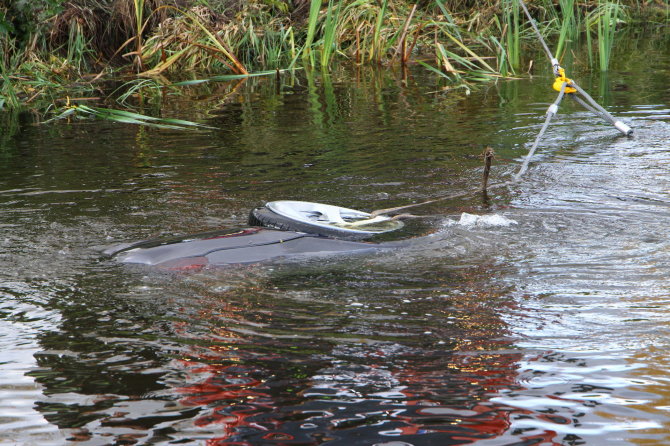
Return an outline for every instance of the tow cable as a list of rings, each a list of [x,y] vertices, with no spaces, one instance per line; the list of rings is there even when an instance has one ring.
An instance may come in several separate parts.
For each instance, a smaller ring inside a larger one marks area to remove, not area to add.
[[[552,54],[542,36],[534,20],[530,14],[523,0],[518,0],[525,14],[529,20],[552,65],[552,68],[555,78],[552,88],[560,93],[554,102],[548,108],[545,121],[518,173],[514,177],[514,181],[519,180],[522,175],[526,172],[529,163],[542,137],[546,131],[552,118],[557,115],[559,106],[563,98],[566,94],[592,113],[610,123],[622,133],[627,136],[632,134],[633,130],[623,122],[616,120],[585,91],[573,80],[565,77],[565,71],[560,65],[559,61]]]
[[[481,192],[486,196],[487,190],[508,186],[515,184],[527,170],[530,162],[537,148],[553,117],[557,115],[559,105],[566,94],[586,109],[611,124],[624,135],[629,136],[634,132],[630,127],[621,121],[616,119],[599,104],[573,80],[566,77],[564,68],[561,67],[559,61],[553,55],[542,36],[534,20],[530,14],[523,0],[518,0],[525,14],[529,20],[544,50],[551,62],[555,79],[552,85],[553,89],[559,92],[557,98],[548,108],[544,123],[525,159],[519,171],[514,176],[512,180],[492,184],[487,187],[488,178],[491,161],[494,156],[492,149],[488,146],[482,155],[485,161],[484,175]],[[371,217],[395,212],[441,201],[469,195],[473,192],[461,192],[436,198],[428,201],[390,208],[374,210],[370,213]],[[403,214],[396,217],[420,217],[412,215]]]

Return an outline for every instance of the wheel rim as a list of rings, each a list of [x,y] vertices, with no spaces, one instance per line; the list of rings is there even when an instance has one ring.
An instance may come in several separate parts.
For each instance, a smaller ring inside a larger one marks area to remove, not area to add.
[[[319,203],[299,201],[282,200],[267,203],[266,208],[281,216],[307,224],[323,228],[336,228],[344,232],[373,234],[387,232],[399,229],[404,226],[402,222],[386,216],[377,216],[373,217],[368,213],[352,209]]]

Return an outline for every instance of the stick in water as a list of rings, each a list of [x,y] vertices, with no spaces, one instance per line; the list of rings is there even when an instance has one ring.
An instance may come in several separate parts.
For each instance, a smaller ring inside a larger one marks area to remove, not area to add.
[[[487,146],[482,154],[484,161],[484,168],[482,186],[482,191],[485,195],[487,192],[488,179],[490,172],[491,164],[495,154],[493,150],[490,146]]]

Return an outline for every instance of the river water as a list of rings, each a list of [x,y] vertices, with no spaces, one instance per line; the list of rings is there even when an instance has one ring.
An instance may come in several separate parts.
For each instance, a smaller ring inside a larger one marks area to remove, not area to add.
[[[635,130],[628,138],[566,100],[527,172],[518,183],[477,194],[483,164],[478,156],[487,144],[496,150],[491,182],[508,181],[518,169],[555,95],[544,76],[485,84],[465,95],[418,69],[403,80],[402,73],[364,69],[324,75],[304,72],[231,84],[219,83],[168,92],[159,100],[162,115],[204,122],[217,130],[185,131],[144,128],[101,121],[77,121],[35,125],[29,115],[6,127],[0,150],[0,444],[42,445],[177,444],[238,445],[593,445],[668,444],[670,440],[670,281],[670,243],[666,234],[670,215],[670,57],[650,46],[627,52],[607,77],[578,70],[575,77],[595,98]],[[187,271],[165,271],[120,264],[100,253],[114,243],[246,225],[248,210],[268,200],[299,199],[370,210],[429,200],[458,192],[464,195],[411,210],[425,218],[408,220],[405,236],[416,238],[407,247],[373,254],[279,261]],[[144,113],[158,113],[158,105],[149,101]]]

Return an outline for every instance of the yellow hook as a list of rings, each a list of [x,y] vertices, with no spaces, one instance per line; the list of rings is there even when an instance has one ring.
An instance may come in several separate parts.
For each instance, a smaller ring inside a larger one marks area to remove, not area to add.
[[[555,80],[553,84],[553,89],[560,92],[562,87],[563,83],[570,85],[573,81],[565,76],[565,69],[558,67],[559,75]],[[565,86],[565,93],[573,93],[577,91],[574,87]]]

